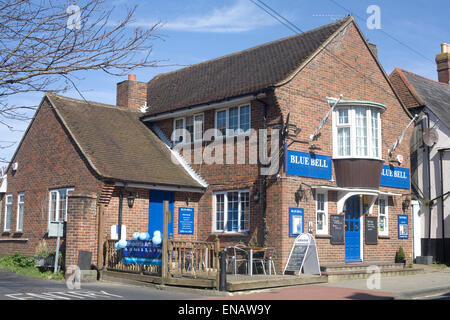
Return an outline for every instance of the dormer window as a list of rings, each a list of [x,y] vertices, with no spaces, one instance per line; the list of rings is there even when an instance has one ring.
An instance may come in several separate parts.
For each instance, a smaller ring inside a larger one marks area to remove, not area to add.
[[[333,158],[364,158],[381,159],[381,113],[386,108],[379,104],[373,103],[349,102],[339,103],[333,111]]]

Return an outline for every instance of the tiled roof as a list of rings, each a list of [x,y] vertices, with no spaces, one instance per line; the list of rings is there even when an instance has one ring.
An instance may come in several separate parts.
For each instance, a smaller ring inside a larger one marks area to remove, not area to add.
[[[140,113],[132,110],[104,104],[69,98],[51,93],[47,93],[46,95],[66,128],[92,167],[101,177],[118,181],[164,185],[179,187],[203,188],[201,184],[190,176],[181,166],[171,162],[171,152],[156,135],[139,120]]]
[[[441,122],[450,128],[450,85],[434,81],[408,71],[400,69],[396,69],[391,75],[391,80],[395,72],[404,83],[400,85],[406,87],[410,93],[410,95],[400,95],[405,104],[410,108],[421,106],[427,106],[441,121]],[[399,81],[392,81],[397,88],[399,85]]]
[[[275,85],[286,79],[310,56],[342,26],[354,18],[347,17],[333,23],[296,35],[285,38],[215,59],[157,76],[148,82],[147,90],[147,97],[149,110],[145,115],[153,115],[159,113],[171,111],[185,107],[219,101],[227,98],[236,97],[256,92]]]

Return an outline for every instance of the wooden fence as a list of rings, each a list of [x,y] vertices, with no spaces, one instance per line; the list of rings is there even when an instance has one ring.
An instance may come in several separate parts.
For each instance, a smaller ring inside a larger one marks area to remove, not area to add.
[[[218,238],[215,242],[197,241],[182,241],[169,239],[167,245],[167,252],[162,257],[162,266],[149,265],[131,264],[125,264],[123,261],[122,250],[116,250],[114,245],[118,240],[107,240],[105,243],[105,266],[107,270],[146,275],[161,278],[157,281],[161,283],[218,288],[219,284],[219,258],[220,244]],[[162,272],[163,265],[167,268],[166,272]],[[163,262],[166,258],[166,263]]]

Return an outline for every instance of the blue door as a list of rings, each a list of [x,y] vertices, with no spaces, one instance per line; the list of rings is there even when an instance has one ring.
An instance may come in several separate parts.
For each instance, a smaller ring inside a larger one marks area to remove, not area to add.
[[[168,225],[169,238],[173,236],[173,222],[174,200],[174,193],[170,191],[150,190],[149,193],[149,219],[148,232],[152,238],[154,231],[159,230],[162,236],[163,226],[163,201],[169,201],[169,209],[171,212],[171,221]]]
[[[361,261],[360,246],[361,245],[360,238],[360,196],[353,196],[346,201],[345,218],[345,261]]]

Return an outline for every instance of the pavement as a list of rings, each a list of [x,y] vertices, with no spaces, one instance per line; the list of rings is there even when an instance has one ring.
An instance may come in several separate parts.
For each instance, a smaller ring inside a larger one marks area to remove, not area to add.
[[[421,274],[393,277],[379,278],[379,282],[365,279],[351,280],[323,284],[307,285],[229,293],[207,290],[166,286],[145,285],[136,283],[123,283],[107,281],[102,281],[91,283],[82,283],[79,290],[69,290],[63,281],[59,281],[39,279],[23,276],[7,271],[0,270],[0,300],[155,300],[293,300],[388,300],[399,299],[450,300],[450,268],[442,268],[432,265],[428,266],[416,265],[425,269],[425,273]]]
[[[145,287],[120,283],[105,282],[81,283],[81,289],[68,289],[64,281],[48,280],[25,276],[16,274],[10,271],[0,270],[0,300],[179,300],[198,299],[211,297],[199,291],[193,292],[180,290],[176,291],[172,290],[162,290],[156,287]]]

